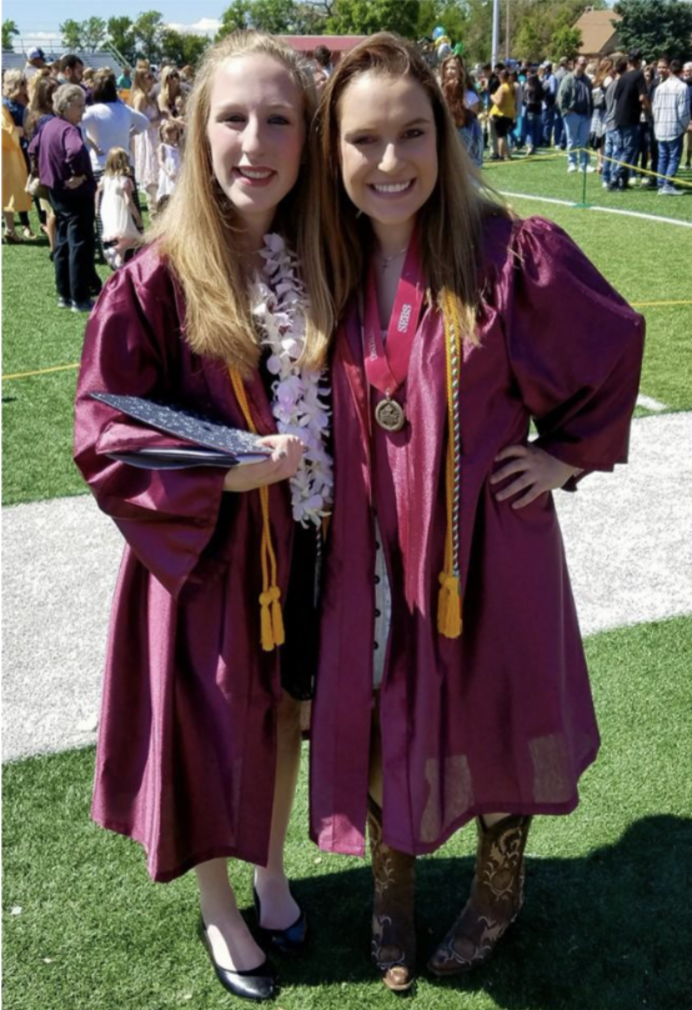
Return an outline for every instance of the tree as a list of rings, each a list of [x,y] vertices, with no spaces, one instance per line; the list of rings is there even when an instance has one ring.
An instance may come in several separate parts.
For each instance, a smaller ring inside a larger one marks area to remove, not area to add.
[[[206,36],[197,35],[193,33],[180,33],[172,29],[166,29],[163,33],[161,43],[162,56],[180,67],[188,65],[195,66],[211,42]]]
[[[447,34],[453,44],[462,43],[466,49],[465,35],[469,19],[470,5],[459,0],[422,0],[419,7],[417,34],[419,38],[431,36],[434,29],[438,26],[444,27]]]
[[[220,20],[221,24],[215,39],[217,41],[237,30],[241,30],[250,27],[251,23],[250,13],[253,5],[251,0],[235,0],[227,9],[222,12]]]
[[[21,34],[20,33],[15,22],[10,19],[2,20],[2,49],[5,50],[13,51],[13,36]]]
[[[328,33],[337,34],[367,35],[380,31],[392,31],[409,38],[415,38],[417,34],[419,14],[419,6],[416,0],[335,0],[332,14],[327,20]]]
[[[551,38],[549,44],[549,51],[556,60],[564,57],[572,61],[578,55],[582,45],[582,34],[580,29],[572,27],[557,27]]]
[[[526,18],[521,24],[514,38],[512,50],[514,56],[526,61],[537,62],[543,59],[546,53],[546,44],[544,34],[539,28],[534,19]]]
[[[107,37],[107,24],[104,19],[97,17],[91,17],[81,24],[82,34],[82,41],[84,49],[91,51],[95,51],[101,49]]]
[[[67,51],[74,52],[84,49],[82,33],[83,29],[83,24],[73,19],[69,19],[58,26],[62,36],[62,45]]]
[[[148,59],[158,61],[161,55],[161,42],[165,28],[162,13],[155,11],[141,13],[133,25],[133,32],[137,45]]]
[[[107,23],[108,36],[115,49],[121,54],[122,58],[130,63],[134,62],[136,46],[132,20],[128,17],[124,16],[110,18]]]
[[[671,58],[685,59],[689,55],[692,32],[692,5],[682,0],[620,0],[613,8],[616,13],[621,15],[622,20],[615,23],[624,51],[640,50],[646,61],[655,59],[659,56],[665,54]]]

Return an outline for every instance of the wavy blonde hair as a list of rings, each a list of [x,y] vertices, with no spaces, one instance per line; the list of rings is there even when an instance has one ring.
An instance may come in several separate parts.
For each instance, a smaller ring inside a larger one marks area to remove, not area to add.
[[[484,184],[481,176],[464,150],[453,119],[435,76],[413,45],[392,33],[378,33],[356,46],[339,62],[324,91],[316,123],[316,140],[321,156],[320,199],[323,221],[322,231],[331,268],[330,277],[337,316],[341,318],[351,297],[364,283],[367,261],[362,252],[372,240],[371,225],[366,217],[358,218],[341,180],[339,157],[339,104],[351,81],[366,73],[395,78],[410,77],[423,88],[432,105],[437,136],[438,177],[434,192],[418,213],[418,230],[424,272],[431,300],[441,308],[447,291],[458,299],[465,338],[472,343],[477,342],[475,320],[479,301],[478,270],[483,218],[492,215],[510,216],[508,209]]]
[[[157,102],[150,96],[151,88],[147,91],[143,83],[145,78],[151,78],[153,87],[154,76],[149,67],[142,65],[144,61],[138,61],[137,65],[132,78],[132,87],[130,96],[130,100],[133,107],[140,110],[145,106],[150,105],[158,110]]]
[[[220,358],[246,375],[259,364],[260,339],[254,325],[247,290],[247,275],[242,252],[237,239],[242,227],[233,206],[221,189],[213,173],[208,132],[211,92],[217,70],[231,58],[255,54],[267,55],[286,67],[303,95],[306,137],[314,114],[316,97],[311,74],[297,53],[278,40],[260,32],[234,32],[206,52],[197,74],[193,93],[187,108],[185,150],[180,177],[165,211],[147,235],[147,240],[157,239],[161,257],[167,261],[183,289],[186,305],[186,338],[195,352]],[[313,180],[314,167],[306,159],[295,186],[278,207],[271,229],[280,233],[297,254],[310,302],[302,366],[315,368],[323,366],[334,317],[323,265],[319,212]]]

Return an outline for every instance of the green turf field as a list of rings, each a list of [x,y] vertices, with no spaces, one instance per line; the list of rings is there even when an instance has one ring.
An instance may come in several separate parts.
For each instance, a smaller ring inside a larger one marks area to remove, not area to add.
[[[557,222],[568,231],[620,292],[646,314],[648,337],[641,391],[671,410],[692,410],[692,340],[692,305],[647,305],[651,302],[692,302],[688,272],[692,261],[692,229],[662,222],[596,212],[511,196],[509,201],[521,215],[541,214]],[[76,367],[3,381],[3,504],[9,504],[82,493],[85,487],[71,461],[72,404],[76,380]],[[52,270],[45,244],[3,248],[3,376],[73,365],[79,360],[85,317],[56,309]],[[487,164],[488,181],[498,190],[579,202],[583,176],[567,174],[564,156],[549,156],[544,160],[518,160],[503,164]],[[586,176],[588,202],[692,222],[692,194],[683,198],[660,198],[654,193],[637,189],[622,195],[603,192],[598,174]],[[680,177],[692,183],[692,172]]]
[[[423,975],[409,1001],[426,1010],[636,1010],[680,1010],[689,1005],[692,865],[691,791],[692,739],[690,732],[689,656],[692,651],[692,618],[603,633],[586,642],[604,744],[599,759],[583,778],[582,803],[571,817],[537,819],[529,839],[525,911],[488,966],[461,982],[437,983]],[[195,933],[197,910],[192,876],[167,885],[150,884],[138,845],[95,827],[88,818],[93,748],[4,766],[4,996],[8,1010],[172,1010],[177,1007],[220,1008],[235,1005],[217,984]],[[287,869],[313,926],[310,956],[280,967],[285,986],[276,1006],[285,1010],[354,1010],[393,1007],[395,999],[373,975],[368,961],[371,888],[368,863],[321,853],[306,840],[307,802],[305,765],[287,848]],[[474,837],[470,825],[433,856],[420,860],[418,933],[422,963],[455,915],[469,885]],[[249,867],[234,863],[230,872],[242,907],[251,905]]]

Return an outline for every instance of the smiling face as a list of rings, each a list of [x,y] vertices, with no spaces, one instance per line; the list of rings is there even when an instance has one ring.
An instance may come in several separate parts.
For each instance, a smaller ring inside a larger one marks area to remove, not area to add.
[[[344,188],[353,204],[371,219],[375,231],[383,247],[408,240],[418,213],[434,191],[438,175],[437,136],[433,108],[424,88],[411,77],[394,78],[368,72],[354,79],[346,88],[339,104],[339,157]]]
[[[232,204],[249,232],[260,237],[269,229],[277,206],[292,189],[298,178],[305,139],[304,108],[303,97],[299,87],[287,68],[274,58],[263,54],[229,58],[216,72],[210,92],[210,110],[207,129],[213,171],[219,186]]]

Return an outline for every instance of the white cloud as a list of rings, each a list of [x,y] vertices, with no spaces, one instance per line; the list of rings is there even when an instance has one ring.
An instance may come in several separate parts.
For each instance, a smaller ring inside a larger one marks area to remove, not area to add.
[[[168,23],[166,27],[180,33],[186,33],[214,37],[221,27],[221,22],[219,19],[207,18],[203,18],[193,24],[173,23]]]

